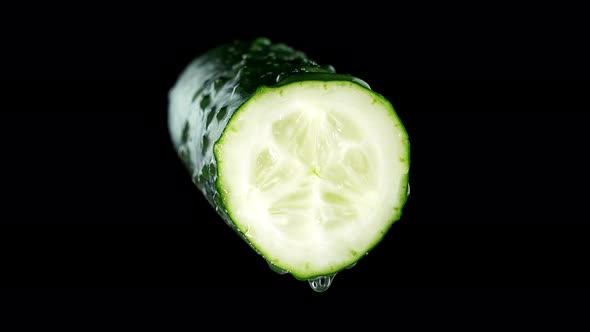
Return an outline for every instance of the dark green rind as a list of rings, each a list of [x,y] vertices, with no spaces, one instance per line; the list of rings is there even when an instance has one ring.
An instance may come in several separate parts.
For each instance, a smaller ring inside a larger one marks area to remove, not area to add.
[[[370,89],[367,83],[353,76],[335,73],[334,67],[328,65],[320,66],[303,53],[283,44],[272,44],[268,39],[260,38],[253,41],[238,41],[218,47],[196,58],[187,68],[183,76],[190,70],[190,75],[199,76],[203,82],[197,86],[192,87],[190,113],[178,131],[171,130],[174,145],[180,158],[191,174],[195,184],[226,223],[233,229],[258,253],[265,257],[246,237],[232,219],[224,201],[222,189],[219,185],[217,163],[214,148],[231,118],[241,106],[259,91],[263,91],[265,87],[276,87],[302,81],[349,81],[369,90],[377,96],[383,97]],[[374,243],[373,247],[379,243],[393,222],[399,219],[405,198],[399,206],[400,210],[392,214],[394,219],[388,227],[381,232],[382,236]],[[302,276],[289,271],[297,279],[309,279],[317,276]],[[333,274],[345,268],[345,266],[321,275]],[[392,106],[388,103],[398,122],[403,126]],[[409,154],[407,160],[409,166]],[[407,134],[402,126],[403,132]]]
[[[320,66],[303,53],[283,44],[272,44],[268,39],[260,38],[253,41],[237,41],[214,49],[195,59],[191,65],[194,74],[203,77],[204,82],[199,86],[195,86],[192,95],[191,112],[203,112],[202,120],[207,124],[203,130],[198,130],[189,117],[182,126],[182,133],[179,140],[173,140],[180,157],[193,176],[193,181],[205,195],[211,204],[220,210],[225,211],[216,194],[215,185],[217,166],[210,150],[221,134],[234,112],[262,86],[274,86],[312,78],[303,74],[322,75],[315,77],[324,80],[348,80],[358,82],[363,81],[348,75],[336,74],[332,66]]]
[[[203,83],[199,86],[194,86],[194,93],[191,93],[191,112],[201,112],[202,116],[187,118],[183,124],[181,134],[171,133],[181,138],[173,141],[176,149],[182,161],[192,175],[193,181],[211,204],[230,226],[235,228],[219,195],[216,187],[217,173],[217,164],[211,150],[236,110],[260,88],[266,86],[278,86],[305,80],[346,80],[368,87],[366,83],[359,79],[349,75],[337,74],[332,66],[328,65],[321,66],[301,52],[283,44],[274,44],[265,38],[259,38],[253,41],[235,41],[207,52],[194,60],[189,66],[194,74],[203,78]],[[205,129],[195,125],[195,118],[206,123]]]

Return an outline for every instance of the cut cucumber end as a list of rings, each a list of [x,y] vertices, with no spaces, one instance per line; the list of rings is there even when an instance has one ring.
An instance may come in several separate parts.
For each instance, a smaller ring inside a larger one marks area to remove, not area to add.
[[[385,98],[365,87],[350,81],[300,81],[276,87],[262,87],[235,112],[214,147],[214,154],[218,168],[217,189],[233,222],[247,240],[268,262],[300,279],[331,275],[353,264],[361,258],[381,240],[393,222],[399,219],[406,199],[409,165],[409,143],[407,134],[392,106]]]

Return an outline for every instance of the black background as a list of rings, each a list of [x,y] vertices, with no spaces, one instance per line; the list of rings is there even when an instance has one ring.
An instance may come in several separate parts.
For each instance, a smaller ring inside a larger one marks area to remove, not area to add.
[[[589,223],[585,206],[588,198],[586,177],[588,81],[565,80],[588,78],[579,43],[569,32],[578,29],[574,19],[557,32],[552,22],[520,24],[518,18],[510,22],[519,29],[500,30],[497,24],[474,17],[463,23],[425,26],[419,22],[396,25],[389,21],[364,15],[364,22],[312,11],[311,15],[294,11],[282,18],[240,14],[219,18],[203,13],[164,13],[153,7],[151,13],[108,11],[83,15],[45,16],[42,10],[25,21],[5,23],[2,69],[2,116],[0,123],[2,210],[0,223],[2,286],[7,289],[39,288],[53,294],[83,291],[113,303],[115,298],[147,300],[154,294],[174,294],[177,303],[190,304],[208,293],[230,303],[258,298],[326,307],[345,303],[355,296],[385,299],[388,310],[423,308],[424,304],[444,308],[450,302],[479,303],[491,301],[505,307],[546,300],[550,294],[580,295],[588,285]],[[192,58],[222,42],[265,36],[304,51],[311,58],[361,78],[391,101],[408,130],[412,151],[410,178],[412,192],[401,219],[395,224],[382,242],[352,269],[339,273],[328,292],[317,295],[303,282],[271,272],[264,261],[222,222],[198,191],[176,157],[169,140],[166,121],[167,93],[179,73]]]

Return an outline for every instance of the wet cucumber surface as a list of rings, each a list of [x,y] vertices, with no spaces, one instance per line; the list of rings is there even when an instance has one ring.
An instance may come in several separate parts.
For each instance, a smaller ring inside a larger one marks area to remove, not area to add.
[[[180,76],[177,83],[170,93],[170,102],[169,125],[173,143],[182,161],[191,174],[193,181],[225,222],[242,236],[250,246],[265,257],[271,265],[270,256],[248,237],[244,227],[239,227],[224,198],[228,192],[220,184],[218,162],[214,148],[228,127],[230,120],[252,97],[266,93],[265,89],[270,88],[290,87],[302,82],[344,82],[370,92],[367,84],[353,76],[337,74],[332,66],[319,64],[307,58],[305,54],[283,44],[275,44],[264,38],[260,38],[253,41],[235,41],[212,50],[196,58]],[[344,266],[333,267],[322,275],[304,274],[274,266],[273,270],[281,272],[291,272],[296,278],[310,280],[311,287],[317,290],[328,287],[335,273],[342,269],[355,263],[366,250],[359,252],[349,250],[359,256]],[[388,226],[400,217],[407,187],[407,171],[405,177],[399,180],[400,190],[404,195],[397,203]],[[396,125],[402,134],[400,138],[403,146],[409,145],[405,130],[395,114]],[[341,205],[344,201],[333,193],[325,193],[323,197]],[[405,168],[409,167],[409,147],[408,153],[399,159]],[[347,158],[355,162],[356,168],[363,157],[351,158],[357,155],[348,154]],[[383,229],[380,234],[381,238],[388,229]],[[383,97],[371,91],[378,99]],[[379,237],[373,245],[380,241]]]
[[[190,127],[194,119],[192,114],[183,114],[187,119],[176,118],[171,114],[171,130],[174,143],[185,165],[193,175],[194,182],[205,194],[210,202],[218,204],[223,202],[215,201],[215,181],[216,165],[210,153],[212,144],[218,140],[227,123],[235,111],[262,86],[277,86],[303,80],[317,79],[324,80],[348,80],[356,82],[363,82],[357,78],[347,75],[336,74],[334,68],[329,65],[320,66],[303,53],[283,44],[274,44],[264,37],[251,41],[237,41],[214,49],[194,60],[188,72],[184,74],[187,79],[191,78],[195,81],[191,86],[194,90],[191,108],[198,122],[205,125],[198,128]]]

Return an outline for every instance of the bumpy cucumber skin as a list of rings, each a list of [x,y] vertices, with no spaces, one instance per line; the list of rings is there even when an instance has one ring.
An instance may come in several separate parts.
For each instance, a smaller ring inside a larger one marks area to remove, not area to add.
[[[216,186],[217,176],[217,164],[213,154],[213,146],[219,139],[230,118],[242,104],[252,96],[258,88],[266,86],[277,86],[303,80],[347,80],[366,86],[364,82],[352,76],[337,74],[332,66],[320,66],[303,53],[283,44],[274,44],[264,37],[251,41],[238,41],[218,47],[196,58],[184,71],[176,85],[171,91],[170,100],[174,99],[174,91],[182,88],[191,79],[200,84],[190,86],[192,99],[185,102],[191,105],[181,105],[190,109],[188,113],[179,115],[175,105],[171,103],[169,118],[171,135],[174,146],[184,164],[191,174],[193,181],[212,205],[228,224],[235,228]]]
[[[336,73],[331,65],[319,65],[303,53],[283,44],[274,44],[264,37],[251,41],[238,41],[218,47],[194,59],[181,75],[169,94],[169,127],[174,147],[180,158],[192,176],[194,183],[226,223],[240,235],[257,252],[261,254],[232,220],[224,202],[222,190],[218,184],[218,172],[216,159],[214,153],[214,145],[220,138],[230,119],[235,112],[260,89],[267,87],[275,87],[301,81],[351,81],[369,90],[365,82],[353,76]],[[397,210],[392,215],[393,219],[392,223],[401,217],[401,208],[405,202],[405,195]],[[192,98],[179,98],[181,94]],[[384,229],[381,233],[385,235],[388,229]],[[405,186],[407,181],[401,181]],[[380,243],[380,238],[374,245]],[[407,160],[409,168],[409,154]]]

